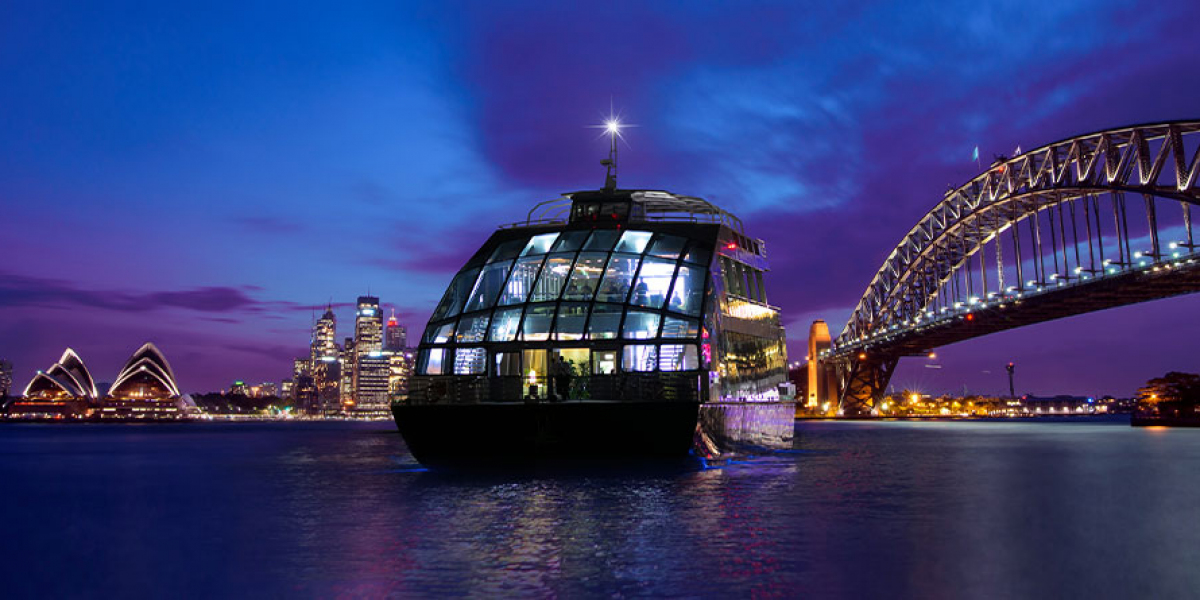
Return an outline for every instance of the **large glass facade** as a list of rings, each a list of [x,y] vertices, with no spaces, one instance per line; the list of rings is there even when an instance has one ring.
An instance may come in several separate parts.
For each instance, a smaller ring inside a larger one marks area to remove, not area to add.
[[[424,335],[417,373],[425,375],[475,374],[512,375],[527,377],[531,368],[540,378],[546,374],[542,355],[528,355],[528,344],[586,343],[594,354],[573,359],[580,369],[600,373],[696,370],[701,368],[698,351],[701,331],[699,319],[705,298],[708,269],[702,262],[711,256],[711,243],[649,231],[605,229],[540,234],[508,240],[495,246],[482,265],[476,263],[458,274],[438,306]],[[555,356],[575,351],[570,348],[554,348]]]

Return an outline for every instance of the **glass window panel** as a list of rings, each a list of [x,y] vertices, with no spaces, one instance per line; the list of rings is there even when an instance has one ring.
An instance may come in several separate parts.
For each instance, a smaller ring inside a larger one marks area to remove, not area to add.
[[[640,257],[636,256],[614,254],[608,264],[596,298],[597,302],[607,302],[624,303],[632,286],[632,280],[637,268]]]
[[[613,350],[611,351],[595,351],[592,355],[592,373],[598,375],[604,375],[615,374],[617,370],[618,351]]]
[[[759,293],[759,299],[762,303],[767,304],[768,302],[767,296],[765,290],[763,279],[763,272],[756,270],[755,275],[757,286]]]
[[[657,337],[659,321],[660,316],[656,313],[641,311],[635,311],[631,310],[627,314],[624,327],[623,337],[626,339],[648,339]]]
[[[507,342],[515,340],[517,331],[519,325],[522,308],[518,307],[517,308],[501,309],[497,310],[491,326],[489,341],[496,342]]]
[[[521,239],[511,240],[503,243],[499,245],[489,258],[488,263],[493,262],[506,260],[510,260],[516,258],[521,249],[525,247],[528,239],[522,238]]]
[[[587,348],[557,348],[552,352],[564,360],[569,368],[572,375],[586,375],[589,370],[591,350]],[[561,393],[566,393],[566,390],[562,390]]]
[[[447,351],[445,348],[430,348],[422,351],[423,360],[422,361],[423,370],[418,372],[427,375],[439,375],[443,374],[444,359]]]
[[[495,354],[495,370],[494,372],[496,376],[521,376],[520,363],[520,353],[516,352],[500,352]]]
[[[453,280],[436,310],[435,310],[431,319],[436,320],[457,315],[460,311],[475,281],[480,269],[475,268],[460,272]]]
[[[455,353],[454,368],[454,374],[460,375],[484,374],[486,367],[486,350],[483,348],[458,348]]]
[[[663,344],[660,350],[658,360],[659,369],[663,371],[681,371],[698,369],[698,353],[695,345],[673,344]]]
[[[440,344],[449,342],[452,336],[454,328],[454,321],[440,324],[431,324],[427,327],[423,341],[426,343],[436,343]]]
[[[555,312],[555,307],[552,303],[548,305],[540,305],[530,306],[526,313],[522,331],[521,339],[527,341],[543,341],[549,339],[550,328]]]
[[[622,369],[627,372],[641,372],[654,371],[657,363],[657,347],[654,345],[628,345],[623,348]]]
[[[696,316],[700,314],[705,281],[706,270],[695,266],[681,265],[675,279],[668,307],[672,311]]]
[[[536,350],[524,350],[522,353],[524,389],[524,393],[534,397],[546,397],[546,388],[548,369],[548,351],[543,349]]]
[[[632,231],[626,231],[621,237],[615,247],[615,252],[624,252],[638,254],[643,253],[652,236],[652,232]]]
[[[650,250],[649,254],[656,257],[670,259],[674,260],[678,258],[686,240],[682,237],[666,235],[662,235],[656,239]]]
[[[499,305],[503,306],[521,303],[525,302],[534,285],[544,257],[540,256],[518,259],[510,275],[499,300]]]
[[[520,254],[522,257],[530,255],[540,255],[548,253],[559,237],[559,233],[550,233],[533,236]]]
[[[549,257],[534,288],[530,301],[536,302],[557,300],[560,293],[568,277],[574,254],[556,254]]]
[[[469,343],[482,342],[486,336],[489,318],[489,313],[476,314],[478,315],[465,316],[460,320],[456,338],[459,343],[465,342]]]
[[[503,289],[512,261],[492,263],[483,268],[472,291],[464,312],[469,312],[492,307]]]
[[[697,244],[692,246],[689,249],[683,260],[689,263],[698,264],[707,266],[710,262],[711,258],[711,252],[707,249]]]
[[[565,302],[560,305],[556,322],[554,340],[579,340],[583,339],[584,328],[587,318],[589,303],[569,303]]]
[[[583,249],[593,251],[602,251],[606,252],[612,249],[620,234],[619,230],[596,230],[588,240]]]
[[[563,297],[564,300],[590,300],[594,294],[604,266],[606,255],[598,252],[583,252],[576,261]]]
[[[666,300],[675,268],[675,262],[656,258],[646,258],[643,262],[631,298],[631,304],[656,308],[661,308]]]
[[[699,333],[699,324],[697,320],[691,319],[680,318],[668,316],[664,318],[662,336],[664,338],[674,339],[685,338],[695,338]]]
[[[618,331],[623,310],[621,306],[601,304],[597,304],[593,306],[590,323],[588,329],[589,339],[613,339],[617,337]]]
[[[722,271],[723,279],[726,286],[726,293],[730,295],[735,295],[741,297],[746,297],[746,292],[744,288],[744,278],[742,274],[740,264],[725,257],[721,257]]]
[[[552,252],[573,252],[577,251],[581,248],[590,231],[572,231],[570,232],[564,232],[560,234],[558,239],[552,248]]]

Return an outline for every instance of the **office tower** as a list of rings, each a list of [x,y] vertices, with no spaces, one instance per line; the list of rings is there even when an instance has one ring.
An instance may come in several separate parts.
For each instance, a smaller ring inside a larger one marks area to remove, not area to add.
[[[334,414],[341,413],[344,407],[353,405],[355,401],[355,391],[354,387],[356,366],[355,343],[353,338],[345,338],[343,349],[339,356],[340,376],[340,388],[337,402],[332,404],[324,404],[326,414]]]
[[[240,395],[245,396],[249,394],[249,390],[244,381],[238,380],[240,381],[234,381],[231,386],[229,391],[230,395]]]
[[[390,359],[380,351],[358,355],[357,360],[356,397],[350,411],[353,415],[363,417],[385,417],[389,415]]]
[[[311,415],[315,415],[321,413],[317,389],[311,376],[305,375],[296,378],[295,385],[295,405],[298,411]]]
[[[386,338],[385,350],[393,351],[403,351],[407,346],[407,328],[399,324],[395,316],[393,308],[392,313],[387,322],[385,339]]]
[[[310,351],[310,360],[314,364],[324,358],[336,358],[338,353],[336,342],[336,318],[329,306],[320,319],[314,325]]]
[[[12,363],[6,360],[0,359],[0,396],[6,396],[10,394],[12,383]]]
[[[356,352],[361,355],[382,351],[382,328],[383,324],[382,317],[379,307],[379,298],[371,296],[362,296],[357,299],[357,306],[355,330],[355,344]]]
[[[294,399],[295,390],[294,387],[294,379],[289,378],[281,381],[280,386],[280,396],[284,399]]]
[[[336,342],[336,318],[332,311],[331,306],[327,306],[327,310],[314,325],[310,350],[310,355],[307,375],[312,378],[312,384],[316,392],[316,401],[311,405],[306,405],[305,410],[310,413],[325,412],[326,407],[332,407],[335,411],[340,401],[340,391],[342,370],[339,363],[340,352]]]

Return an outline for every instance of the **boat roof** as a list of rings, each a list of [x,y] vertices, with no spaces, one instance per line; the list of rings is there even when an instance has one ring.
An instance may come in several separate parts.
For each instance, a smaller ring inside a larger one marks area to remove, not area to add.
[[[576,204],[629,203],[631,210],[627,211],[625,220],[629,222],[682,222],[715,224],[724,225],[744,235],[743,224],[738,217],[701,198],[676,194],[662,190],[595,190],[568,192],[557,198],[539,203],[530,209],[525,220],[502,225],[499,229],[564,225],[572,222],[573,208]]]

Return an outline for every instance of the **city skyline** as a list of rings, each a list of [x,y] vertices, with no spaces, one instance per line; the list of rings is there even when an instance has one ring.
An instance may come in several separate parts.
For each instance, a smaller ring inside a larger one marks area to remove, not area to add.
[[[1102,2],[1010,7],[878,7],[860,12],[790,6],[665,8],[620,6],[603,13],[583,9],[497,14],[485,5],[471,9],[362,6],[337,12],[312,7],[193,15],[168,7],[57,12],[41,6],[20,9],[2,26],[0,102],[11,109],[0,125],[0,190],[7,212],[0,231],[12,248],[0,270],[0,357],[12,361],[15,389],[68,345],[87,355],[99,372],[115,372],[133,340],[155,339],[172,358],[184,390],[223,390],[231,380],[279,381],[291,372],[323,297],[352,298],[368,290],[389,300],[416,338],[453,273],[496,225],[521,218],[532,205],[569,190],[599,187],[606,142],[589,129],[613,107],[637,125],[622,148],[621,184],[702,196],[741,216],[766,245],[774,267],[766,282],[769,299],[784,310],[791,362],[803,359],[810,322],[824,318],[834,338],[884,256],[946,189],[977,174],[972,149],[989,158],[1087,131],[1140,122],[1193,117],[1198,80],[1173,74],[1195,72],[1200,58],[1188,49],[1186,25],[1200,9],[1182,2],[1153,14]],[[938,363],[907,359],[892,380],[896,389],[1007,391],[1006,362],[1016,361],[1018,392],[1131,394],[1143,381],[1171,370],[1194,371],[1195,335],[1183,327],[1200,298],[1181,297],[1000,333],[938,350]],[[605,47],[570,43],[546,53],[544,39],[579,39],[604,28],[658,32]],[[353,303],[336,304],[338,321],[352,323]],[[1135,352],[1110,340],[1142,340]]]

